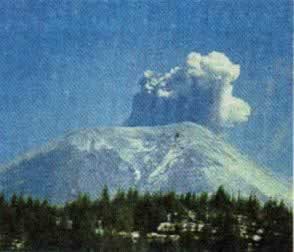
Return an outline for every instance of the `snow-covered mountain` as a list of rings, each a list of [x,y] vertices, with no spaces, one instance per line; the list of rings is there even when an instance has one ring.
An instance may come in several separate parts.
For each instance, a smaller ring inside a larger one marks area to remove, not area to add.
[[[80,192],[86,192],[95,198],[106,184],[112,193],[120,188],[124,189],[135,187],[142,191],[165,191],[174,190],[178,192],[188,192],[215,191],[219,185],[224,185],[226,189],[235,194],[239,191],[245,195],[255,192],[262,200],[270,196],[282,198],[289,202],[291,196],[288,183],[276,178],[260,167],[223,140],[222,138],[203,127],[193,123],[181,123],[166,126],[148,127],[117,127],[86,129],[74,132],[39,149],[28,153],[9,164],[0,168],[0,190],[8,194],[16,192],[48,199],[53,202],[60,203],[74,198]]]

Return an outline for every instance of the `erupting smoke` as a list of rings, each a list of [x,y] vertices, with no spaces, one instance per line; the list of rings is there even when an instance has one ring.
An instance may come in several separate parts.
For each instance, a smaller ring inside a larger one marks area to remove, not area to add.
[[[173,68],[168,72],[164,74],[160,74],[149,70],[145,71],[143,78],[140,82],[141,86],[141,92],[135,96],[131,115],[127,122],[129,126],[142,125],[151,125],[164,124],[182,121],[192,121],[201,124],[210,128],[219,129],[225,127],[231,127],[236,124],[247,121],[250,114],[250,107],[245,101],[233,96],[233,82],[239,77],[240,71],[240,66],[231,62],[223,53],[217,52],[211,52],[206,56],[192,51],[188,56],[184,65]]]

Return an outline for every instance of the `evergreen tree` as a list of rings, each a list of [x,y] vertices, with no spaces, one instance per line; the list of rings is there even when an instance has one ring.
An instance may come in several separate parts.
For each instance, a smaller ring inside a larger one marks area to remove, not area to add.
[[[246,211],[248,216],[251,220],[256,222],[258,219],[258,214],[260,210],[260,204],[256,196],[256,195],[251,194],[248,199],[246,203]]]
[[[212,196],[210,200],[210,204],[212,208],[213,209],[217,211],[223,211],[223,212],[232,207],[230,195],[226,192],[223,186],[220,186],[217,190],[215,194]]]
[[[198,196],[191,194],[177,195],[173,193],[151,193],[140,194],[134,189],[130,189],[127,193],[119,190],[111,200],[106,186],[102,192],[100,198],[93,202],[88,195],[82,194],[75,200],[62,206],[56,207],[46,201],[34,200],[30,197],[26,200],[21,196],[13,195],[9,200],[5,199],[4,195],[0,193],[0,250],[8,250],[17,240],[25,242],[25,250],[67,250],[72,251],[84,249],[111,251],[123,248],[127,250],[133,247],[135,252],[140,246],[134,245],[130,239],[117,236],[119,231],[140,231],[141,239],[145,240],[144,235],[151,232],[156,232],[158,225],[166,220],[167,214],[178,212],[177,223],[187,218],[187,211],[192,210],[197,213],[197,221],[202,221],[204,225],[202,231],[184,232],[177,231],[180,237],[180,248],[189,251],[245,251],[248,244],[252,243],[256,251],[292,251],[292,212],[283,201],[270,199],[262,206],[256,196],[252,194],[247,198],[239,196],[235,199],[226,193],[223,187],[219,188],[216,193],[209,197],[206,192]],[[158,250],[172,251],[177,247],[172,243],[152,243]],[[98,220],[102,220],[104,231],[102,236],[95,233]],[[240,229],[242,224],[245,228],[248,238],[241,236]],[[147,250],[149,245],[143,242]]]
[[[196,211],[198,215],[199,220],[206,221],[207,221],[208,206],[209,206],[208,194],[206,193],[201,193],[200,197],[199,198],[196,203],[197,207]]]
[[[108,228],[113,228],[114,224],[113,213],[112,204],[111,206],[110,198],[107,185],[105,186],[102,191],[101,198],[98,205],[99,205],[98,211],[97,214],[98,219],[102,219],[103,225]]]

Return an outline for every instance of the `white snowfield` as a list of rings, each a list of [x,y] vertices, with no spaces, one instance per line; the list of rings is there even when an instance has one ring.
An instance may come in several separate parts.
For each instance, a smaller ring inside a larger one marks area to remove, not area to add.
[[[254,193],[262,200],[272,197],[290,202],[292,197],[289,184],[281,179],[275,177],[267,170],[257,165],[226,142],[222,138],[203,127],[193,123],[180,123],[166,126],[148,127],[115,127],[88,129],[84,129],[72,133],[51,143],[37,151],[28,153],[0,170],[0,189],[7,193],[16,191],[41,197],[45,197],[55,202],[63,202],[71,199],[81,192],[86,192],[95,198],[106,184],[112,193],[119,189],[135,187],[142,191],[152,191],[203,192],[214,192],[220,185],[224,185],[226,190],[237,196],[238,192],[245,196]]]

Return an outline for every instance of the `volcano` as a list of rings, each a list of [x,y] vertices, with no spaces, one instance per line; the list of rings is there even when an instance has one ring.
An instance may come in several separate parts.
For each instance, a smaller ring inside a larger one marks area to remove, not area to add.
[[[136,188],[140,191],[174,191],[178,193],[193,192],[214,192],[220,185],[224,185],[227,191],[236,195],[240,192],[244,197],[254,192],[262,201],[270,197],[280,198],[290,201],[291,195],[288,183],[273,175],[266,169],[257,165],[246,156],[229,144],[220,136],[200,125],[185,122],[166,126],[144,127],[110,127],[78,130],[58,139],[36,150],[29,152],[0,168],[0,190],[9,195],[15,192],[21,194],[46,199],[54,203],[63,203],[73,199],[80,193],[87,193],[93,198],[97,197],[106,184],[112,194],[119,189]]]

